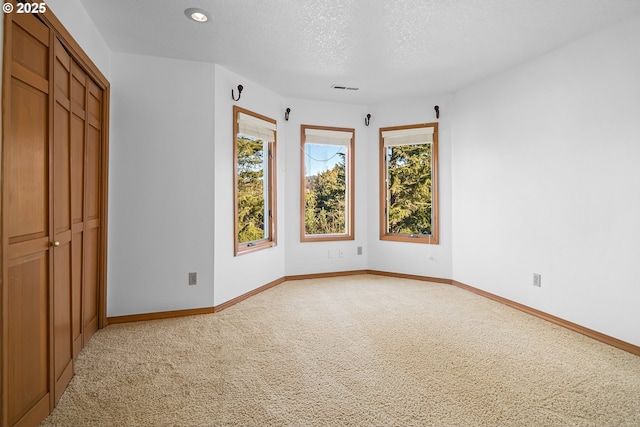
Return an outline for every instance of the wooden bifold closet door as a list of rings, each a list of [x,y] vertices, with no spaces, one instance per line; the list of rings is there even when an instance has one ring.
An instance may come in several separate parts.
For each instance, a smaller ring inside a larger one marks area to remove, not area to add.
[[[3,91],[9,94],[9,110],[4,114],[3,163],[3,270],[7,271],[3,285],[3,394],[5,403],[2,425],[15,425],[22,419],[24,424],[31,424],[49,413],[51,385],[49,345],[52,307],[50,303],[52,253],[49,245],[52,240],[50,229],[49,161],[50,157],[49,134],[49,56],[50,30],[33,17],[16,15],[10,34],[10,52],[5,49],[4,62],[11,61],[10,89],[6,89],[7,79],[3,80]]]
[[[100,284],[106,246],[103,227],[106,152],[103,139],[104,91],[83,68],[47,24],[33,15],[13,14],[6,22],[5,32],[3,90],[2,188],[2,373],[1,426],[36,425],[53,409],[73,375],[73,359],[99,327],[101,300]]]

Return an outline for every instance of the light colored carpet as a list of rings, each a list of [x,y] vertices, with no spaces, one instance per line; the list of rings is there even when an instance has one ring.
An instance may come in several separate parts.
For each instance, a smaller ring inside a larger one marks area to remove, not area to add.
[[[99,331],[77,358],[76,374],[54,412],[42,424],[48,426],[640,426],[640,358],[450,285],[364,275],[287,282],[216,314],[111,326]]]

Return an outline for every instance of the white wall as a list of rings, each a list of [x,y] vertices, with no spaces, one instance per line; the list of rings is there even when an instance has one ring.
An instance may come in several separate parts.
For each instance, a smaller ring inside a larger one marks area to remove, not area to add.
[[[215,81],[215,186],[212,194],[215,194],[215,287],[214,305],[218,305],[284,276],[284,244],[286,231],[284,226],[286,215],[284,204],[284,161],[287,142],[287,130],[284,119],[284,101],[282,97],[216,64]],[[235,257],[234,253],[233,212],[233,170],[234,166],[233,157],[233,104],[277,120],[277,157],[276,161],[277,173],[277,246],[267,249]],[[231,89],[238,95],[237,87],[241,83],[245,88],[238,103],[231,99]]]
[[[367,225],[370,212],[367,212],[367,173],[369,166],[367,162],[367,152],[373,142],[370,129],[364,125],[364,118],[368,111],[366,106],[351,104],[341,104],[295,99],[287,99],[287,107],[291,108],[290,121],[284,122],[287,133],[285,187],[285,209],[287,213],[286,230],[286,275],[295,275],[328,272],[358,270],[367,268]],[[300,235],[300,128],[302,124],[321,126],[351,128],[355,129],[355,221],[354,240],[325,242],[300,242]],[[357,246],[363,246],[363,255],[357,255]],[[344,258],[337,257],[337,252],[341,248],[344,252]],[[336,256],[329,259],[329,250],[336,251]]]
[[[47,7],[49,7],[73,37],[109,81],[111,73],[111,52],[103,38],[84,8],[80,0],[46,0]]]
[[[369,248],[368,269],[451,279],[452,270],[451,261],[451,134],[453,111],[451,94],[380,103],[371,108],[371,127],[373,132],[367,153],[369,166],[368,177],[367,205],[369,222]],[[379,220],[379,128],[396,126],[438,122],[438,174],[440,241],[439,245],[384,241],[380,241]],[[440,106],[440,120],[436,119],[434,105]]]
[[[530,62],[459,91],[456,97],[456,113],[453,132],[453,278],[631,343],[640,346],[640,277],[637,269],[640,252],[640,60],[640,15],[580,40]],[[542,274],[542,288],[532,287],[533,272]]]
[[[113,316],[205,307],[211,307],[213,302],[214,196],[214,92],[215,66],[210,64],[113,52],[112,60],[110,160],[109,231],[107,314]],[[188,272],[198,272],[198,285],[188,286]]]

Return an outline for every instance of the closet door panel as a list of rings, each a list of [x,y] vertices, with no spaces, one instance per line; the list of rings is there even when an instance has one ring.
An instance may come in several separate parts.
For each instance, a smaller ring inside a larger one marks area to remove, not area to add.
[[[22,68],[47,81],[49,76],[49,29],[36,19],[29,15],[18,16],[12,15],[13,21],[11,41],[12,75],[15,71],[20,72]]]
[[[10,244],[41,237],[48,236],[49,219],[48,210],[48,128],[47,124],[48,106],[48,95],[15,78],[12,78],[11,97],[12,125],[10,138],[4,143],[6,156],[5,169],[6,173],[8,200],[4,208],[8,220],[7,229]]]
[[[97,285],[98,275],[99,227],[94,227],[85,231],[85,282],[83,307],[84,315],[84,339],[85,343],[88,341],[98,328],[98,289]]]
[[[84,335],[85,342],[89,340],[93,333],[97,330],[99,322],[98,311],[99,280],[100,232],[101,223],[100,212],[101,186],[102,173],[101,168],[101,157],[102,147],[101,134],[102,92],[91,79],[87,79],[87,123],[85,187],[85,242],[84,265],[85,270],[84,281],[84,298],[83,302],[84,318]]]
[[[54,101],[53,134],[53,199],[54,211],[53,216],[55,244],[53,254],[54,293],[53,297],[54,309],[54,334],[53,341],[54,351],[55,401],[58,401],[67,385],[73,375],[72,307],[71,264],[72,257],[71,226],[71,132],[70,74],[71,59],[61,43],[55,38],[54,43],[54,82],[53,97]]]
[[[71,291],[72,295],[71,302],[71,312],[72,310],[71,323],[72,355],[74,359],[83,347],[82,308],[82,290],[83,242],[83,232],[78,233],[74,233],[72,237],[71,254],[71,284]]]
[[[85,165],[86,113],[86,75],[76,62],[72,60],[71,65],[71,196],[72,250],[72,323],[73,357],[77,355],[83,346],[83,315],[82,311],[84,270],[83,264],[84,242],[84,215]]]
[[[63,233],[71,230],[71,181],[70,158],[71,149],[70,130],[70,57],[56,38],[54,49],[55,53],[54,72],[54,116],[53,120],[54,140],[54,179],[53,183],[54,193],[54,221],[56,233]]]
[[[11,368],[8,373],[8,415],[9,425],[14,425],[34,407],[45,404],[48,412],[49,404],[49,356],[48,337],[49,333],[48,264],[48,251],[45,246],[40,252],[11,260],[8,269],[8,304],[10,308],[8,315],[8,342],[12,343],[7,349],[8,363]]]
[[[71,294],[70,281],[71,259],[71,243],[67,241],[54,249],[54,315],[54,344],[55,400],[57,402],[61,396],[73,375],[73,362],[71,328]]]
[[[88,122],[87,131],[87,171],[86,190],[85,192],[86,198],[87,220],[99,219],[100,211],[100,194],[101,166],[101,135],[102,91],[88,78],[87,91],[88,89],[87,106],[88,111],[87,118]]]
[[[74,225],[83,221],[84,205],[84,179],[86,116],[86,76],[83,70],[79,67],[75,61],[71,61],[71,133],[72,155],[71,163],[72,181],[72,221]]]
[[[8,103],[2,147],[3,246],[2,321],[3,383],[2,392],[3,412],[0,424],[13,425],[20,423],[37,424],[49,413],[51,382],[50,326],[51,322],[50,299],[51,292],[50,265],[50,211],[49,182],[50,178],[49,113],[49,30],[33,16],[12,14],[11,19],[7,19],[5,61],[9,61],[3,87]]]

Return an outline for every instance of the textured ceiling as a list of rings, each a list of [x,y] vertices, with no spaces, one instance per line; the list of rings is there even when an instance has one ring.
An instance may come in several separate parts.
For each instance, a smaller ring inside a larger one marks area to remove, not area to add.
[[[80,0],[112,50],[116,51],[217,63],[282,95],[290,97],[357,103],[368,103],[403,96],[444,93],[463,87],[477,80],[546,52],[630,15],[640,13],[640,0],[254,0]],[[189,21],[183,11],[190,7],[201,8],[211,13],[211,19],[205,24]],[[333,84],[360,87],[359,91],[340,91],[329,88]]]

